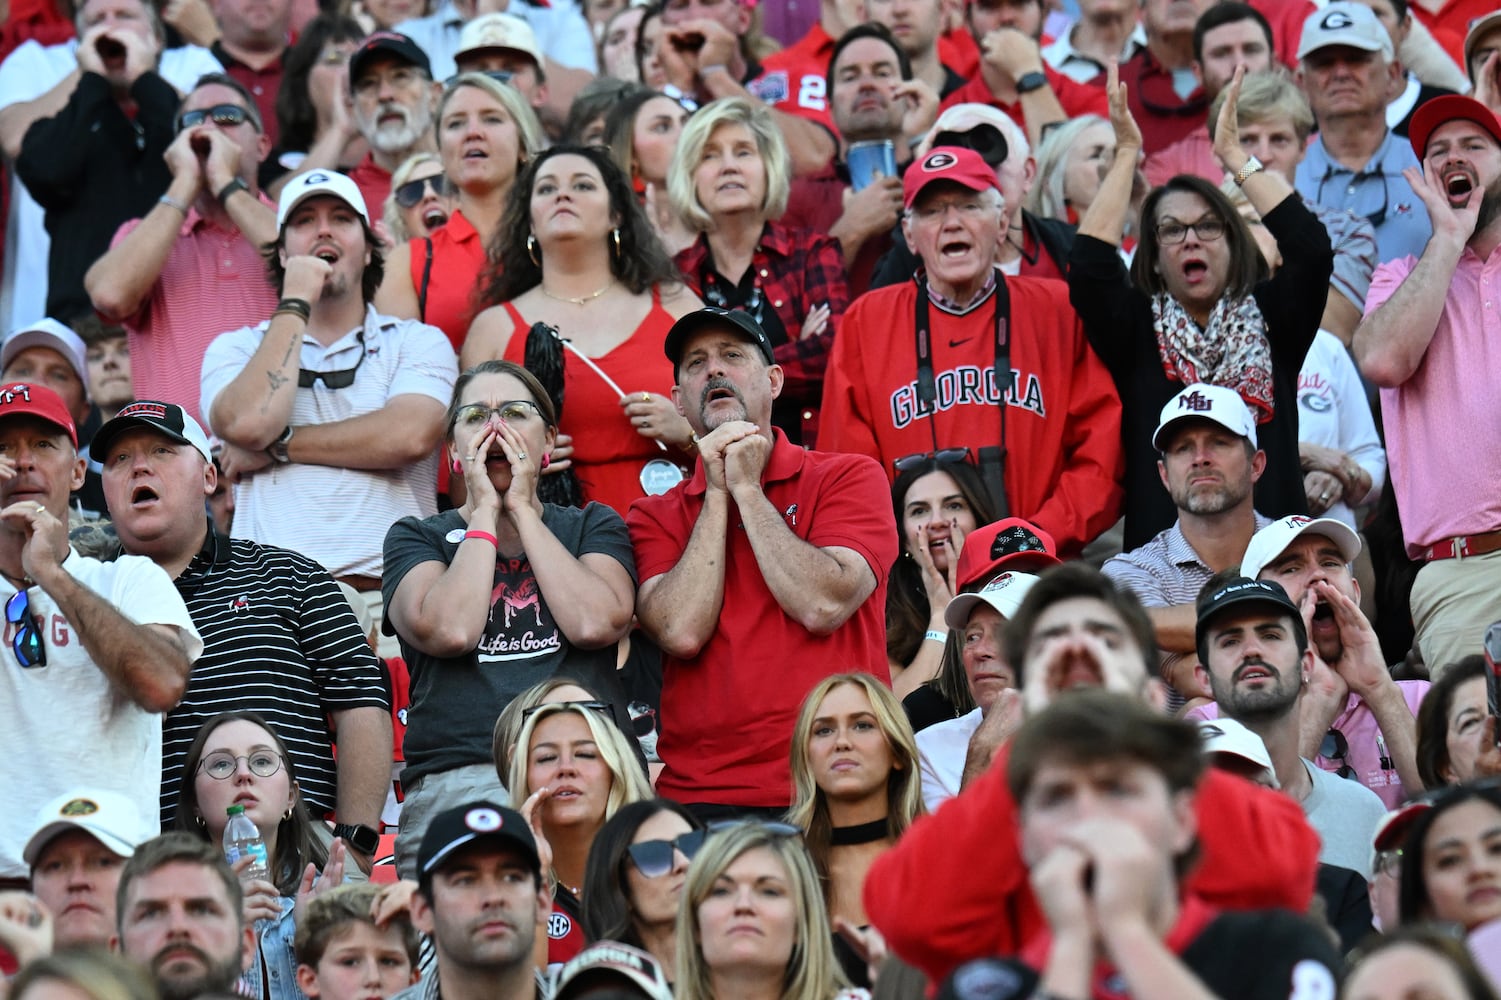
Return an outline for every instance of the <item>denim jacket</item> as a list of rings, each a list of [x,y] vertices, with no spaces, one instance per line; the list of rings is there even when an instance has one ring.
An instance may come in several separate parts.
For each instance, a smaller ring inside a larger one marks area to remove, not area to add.
[[[280,913],[279,917],[262,919],[256,922],[257,954],[250,968],[241,975],[237,991],[245,996],[259,1000],[307,1000],[297,984],[296,971],[298,965],[294,948],[296,926],[294,897],[279,897]]]

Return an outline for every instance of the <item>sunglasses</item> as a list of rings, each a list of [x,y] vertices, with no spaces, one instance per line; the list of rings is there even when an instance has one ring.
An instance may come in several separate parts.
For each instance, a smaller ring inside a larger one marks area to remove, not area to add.
[[[525,720],[545,708],[552,708],[558,706],[574,707],[597,712],[613,719],[613,704],[599,701],[566,701],[564,702],[550,702],[537,705],[523,710],[521,718]]]
[[[502,84],[510,84],[515,74],[511,71],[505,70],[489,70],[487,71],[471,71],[477,75],[483,76]],[[457,73],[444,80],[444,88],[451,88],[463,76],[471,74],[465,73]]]
[[[681,852],[690,862],[702,846],[708,831],[701,829],[685,833],[671,840],[650,840],[628,845],[627,852],[632,864],[644,878],[658,878],[671,872],[674,866],[675,852]]]
[[[1326,734],[1319,748],[1319,756],[1331,761],[1339,761],[1341,765],[1336,772],[1340,777],[1354,780],[1356,776],[1354,768],[1347,762],[1348,748],[1347,739],[1341,731],[1331,728]]]
[[[429,189],[438,198],[452,198],[455,193],[453,186],[445,174],[440,173],[431,176],[405,182],[392,190],[396,204],[403,209],[411,209],[421,202]]]
[[[347,369],[332,371],[316,371],[305,369],[299,369],[298,384],[299,388],[311,388],[320,381],[330,390],[340,390],[348,388],[354,383],[356,374],[366,355],[364,347],[364,336],[361,332],[358,337],[360,345],[360,352],[355,366]]]
[[[17,592],[6,604],[6,619],[9,624],[17,627],[12,640],[13,651],[23,668],[42,667],[47,665],[45,648],[41,634],[30,611],[28,591],[24,589]]]
[[[754,826],[770,835],[780,837],[804,837],[804,830],[794,825],[777,821],[744,818],[719,820],[707,824],[707,833],[717,833],[745,826]]]
[[[182,112],[177,119],[177,131],[197,126],[211,120],[213,124],[223,127],[239,126],[249,120],[249,112],[240,106],[229,104],[219,104],[206,109],[199,109]]]
[[[946,448],[928,452],[906,455],[893,460],[893,467],[897,474],[919,468],[930,460],[939,463],[970,462],[971,454],[969,447],[962,448]]]

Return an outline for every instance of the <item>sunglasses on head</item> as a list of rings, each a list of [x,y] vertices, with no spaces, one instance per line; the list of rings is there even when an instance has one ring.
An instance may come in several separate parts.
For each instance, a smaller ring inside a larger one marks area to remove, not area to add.
[[[903,456],[893,460],[893,468],[898,473],[909,471],[920,467],[930,460],[940,463],[952,463],[970,460],[971,454],[969,447],[962,448],[948,448]]]
[[[12,639],[13,650],[22,668],[43,667],[47,665],[45,646],[36,622],[30,612],[28,590],[22,589],[6,602],[6,619],[9,624],[17,627]]]
[[[650,840],[628,845],[627,850],[630,861],[644,878],[658,878],[673,871],[676,852],[681,852],[686,859],[691,861],[702,846],[708,831],[701,829],[689,831],[671,840]]]
[[[408,181],[393,189],[393,195],[397,205],[404,209],[410,209],[420,203],[429,189],[439,198],[452,198],[455,193],[452,185],[445,174],[439,173],[431,176]]]
[[[197,126],[211,120],[213,124],[223,127],[233,127],[244,123],[250,118],[247,110],[237,105],[221,104],[205,109],[199,109],[182,112],[177,120],[177,131]]]
[[[549,702],[523,709],[521,718],[525,720],[543,709],[558,706],[574,707],[597,712],[609,717],[613,717],[613,704],[600,701],[565,701],[563,702]]]

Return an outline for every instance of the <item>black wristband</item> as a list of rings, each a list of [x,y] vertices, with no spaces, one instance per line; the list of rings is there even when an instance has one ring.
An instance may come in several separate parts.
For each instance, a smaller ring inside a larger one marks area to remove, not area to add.
[[[244,191],[249,194],[249,188],[243,179],[236,177],[221,188],[215,197],[221,205],[236,191]]]
[[[306,300],[298,298],[283,298],[278,303],[272,314],[273,317],[279,314],[286,313],[297,315],[305,322],[309,321],[311,313],[311,304]]]

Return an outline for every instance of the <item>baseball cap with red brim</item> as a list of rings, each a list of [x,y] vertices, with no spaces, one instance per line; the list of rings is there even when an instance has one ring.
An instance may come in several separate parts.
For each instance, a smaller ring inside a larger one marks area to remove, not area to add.
[[[67,432],[75,448],[77,447],[77,431],[73,419],[61,397],[54,390],[38,384],[17,382],[0,386],[0,420],[13,416],[31,416],[55,425]]]
[[[943,181],[955,183],[977,192],[998,187],[995,171],[976,150],[955,146],[944,146],[932,149],[921,161],[909,167],[904,176],[904,207],[909,210],[924,190],[931,185]]]
[[[1006,518],[978,528],[967,535],[958,561],[956,582],[961,589],[967,589],[989,580],[1003,569],[1015,571],[1036,571],[1060,564],[1055,541],[1048,532],[1021,518]]]
[[[1409,140],[1414,151],[1420,161],[1425,159],[1426,148],[1433,132],[1446,123],[1456,120],[1468,120],[1480,126],[1501,146],[1501,120],[1483,104],[1471,98],[1459,95],[1445,95],[1428,101],[1418,107],[1412,116],[1409,128]]]

